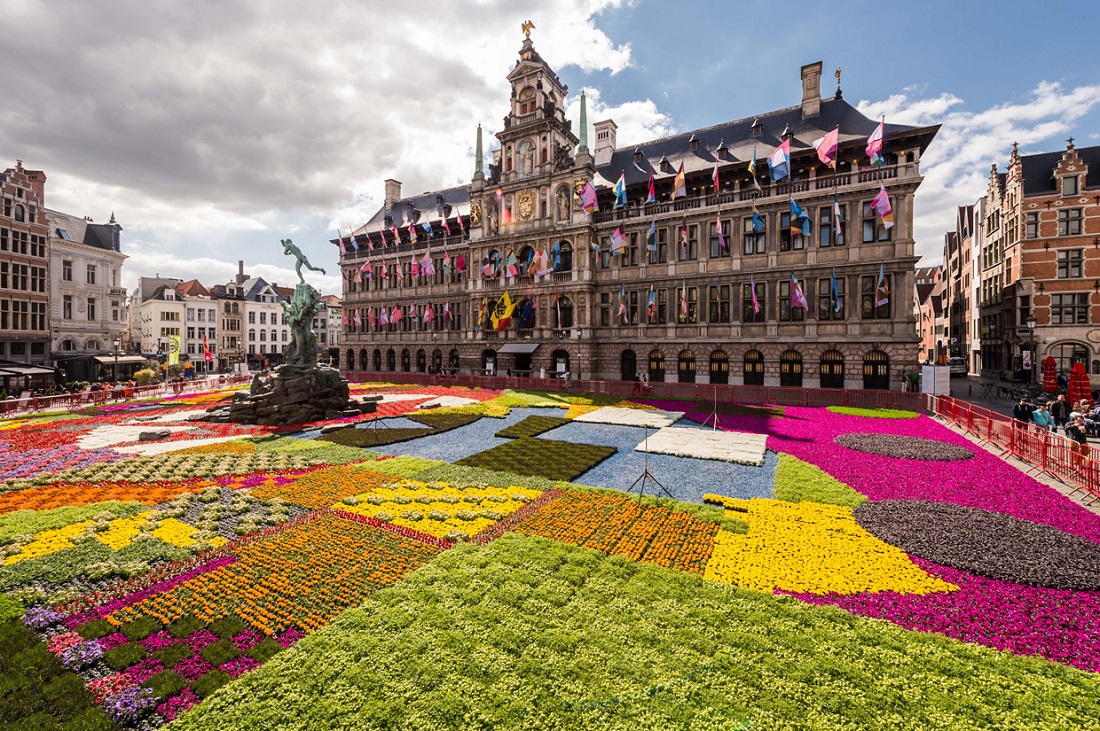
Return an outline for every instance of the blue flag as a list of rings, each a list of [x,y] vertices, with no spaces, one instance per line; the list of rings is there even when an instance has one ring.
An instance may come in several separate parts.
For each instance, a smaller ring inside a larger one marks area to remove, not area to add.
[[[756,232],[760,232],[765,230],[765,220],[755,207],[753,207],[752,215],[753,231]]]
[[[657,247],[656,240],[656,223],[654,219],[651,223],[648,234],[647,241],[647,249],[652,252],[655,252]]]
[[[801,234],[806,237],[812,236],[812,222],[808,214],[792,199],[790,202],[791,228],[796,228],[796,223],[800,223]]]
[[[625,207],[627,204],[625,184],[625,171],[620,176],[614,187],[615,201],[613,209],[617,209]]]
[[[841,305],[840,301],[836,276],[835,267],[832,270],[831,291],[833,303],[833,308],[834,312],[839,313],[841,309]]]
[[[553,267],[554,271],[560,270],[561,266],[561,261],[560,242],[556,241],[553,246],[552,250],[553,262]]]

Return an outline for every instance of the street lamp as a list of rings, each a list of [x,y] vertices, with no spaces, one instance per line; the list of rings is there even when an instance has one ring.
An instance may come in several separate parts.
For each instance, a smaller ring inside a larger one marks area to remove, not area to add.
[[[116,337],[113,340],[114,351],[113,380],[117,385],[118,380],[117,376],[118,374],[117,370],[120,344],[121,344],[120,338]]]
[[[1029,315],[1025,322],[1030,333],[1031,343],[1031,357],[1032,361],[1030,369],[1029,380],[1029,385],[1034,385],[1036,381],[1035,373],[1037,356],[1036,350],[1035,329],[1037,321],[1034,315]]]

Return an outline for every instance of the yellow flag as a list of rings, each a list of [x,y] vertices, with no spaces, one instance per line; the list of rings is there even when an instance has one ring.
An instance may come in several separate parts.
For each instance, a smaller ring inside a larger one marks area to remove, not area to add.
[[[497,304],[490,318],[492,324],[495,330],[500,331],[505,329],[510,321],[517,304],[513,302],[506,291]]]
[[[169,351],[167,361],[167,365],[175,365],[179,363],[180,347],[180,335],[169,335]]]

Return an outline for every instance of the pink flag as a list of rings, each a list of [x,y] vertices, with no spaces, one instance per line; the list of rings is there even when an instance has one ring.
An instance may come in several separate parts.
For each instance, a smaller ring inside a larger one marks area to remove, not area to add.
[[[590,181],[585,183],[581,193],[581,204],[584,211],[588,213],[599,212],[599,206],[596,192]]]
[[[395,305],[390,315],[390,324],[396,324],[401,321],[403,317],[403,313],[399,305]]]
[[[809,305],[794,273],[792,273],[791,280],[791,295],[792,307],[800,307],[809,312]]]
[[[347,255],[347,250],[344,241],[340,233],[339,229],[337,230],[338,236],[338,244],[342,255]]]
[[[455,271],[458,273],[462,273],[466,271],[466,263],[464,258],[462,254],[456,254],[455,261]]]
[[[368,308],[367,313],[370,326],[374,327],[376,324],[376,319],[375,314],[373,308]]]
[[[827,133],[822,137],[814,141],[813,145],[817,152],[818,159],[825,165],[830,167],[835,168],[836,164],[836,156],[838,145],[839,128],[833,128],[835,129]]]
[[[712,173],[712,184],[714,188],[716,193],[720,191],[720,180],[718,160],[716,156]]]
[[[353,320],[356,326],[358,327],[362,325],[362,321],[359,308],[356,308],[354,312],[354,316]]]
[[[410,273],[412,277],[417,277],[420,273],[420,268],[418,260],[414,256],[411,261],[410,269]]]
[[[754,313],[759,314],[761,309],[757,296],[755,287],[754,276],[750,274],[750,285],[752,305]]]
[[[868,138],[865,151],[870,160],[870,164],[873,166],[884,164],[884,160],[881,153],[883,147],[884,127],[884,117],[872,134]]]
[[[727,251],[727,244],[724,238],[723,228],[721,219],[719,214],[716,224],[716,229],[720,247],[720,251]]]
[[[451,320],[451,310],[449,301],[445,303],[443,310],[443,318],[445,323]]]
[[[430,303],[424,309],[423,319],[424,323],[428,323],[435,320],[434,309]]]
[[[880,192],[876,195],[871,204],[874,209],[879,215],[885,229],[889,230],[894,224],[894,217],[888,194],[883,185],[880,184]]]

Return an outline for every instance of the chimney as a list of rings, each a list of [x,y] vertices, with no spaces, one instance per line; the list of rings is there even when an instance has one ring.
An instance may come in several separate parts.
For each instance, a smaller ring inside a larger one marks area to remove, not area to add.
[[[819,116],[820,112],[821,95],[820,90],[820,82],[823,64],[818,62],[801,66],[801,75],[803,92],[802,107],[802,119]]]
[[[45,206],[44,186],[46,177],[43,171],[31,170],[25,171],[29,183],[36,194],[37,204],[41,207]]]
[[[594,151],[595,163],[597,167],[608,163],[616,149],[616,135],[617,125],[613,120],[609,119],[594,123],[593,127],[596,140]]]
[[[244,264],[243,260],[239,260],[238,274],[235,278],[235,282],[238,286],[242,285],[247,278],[247,276],[244,271]]]
[[[401,199],[401,182],[393,179],[385,179],[385,195],[384,206],[385,210],[391,209],[396,202]]]

